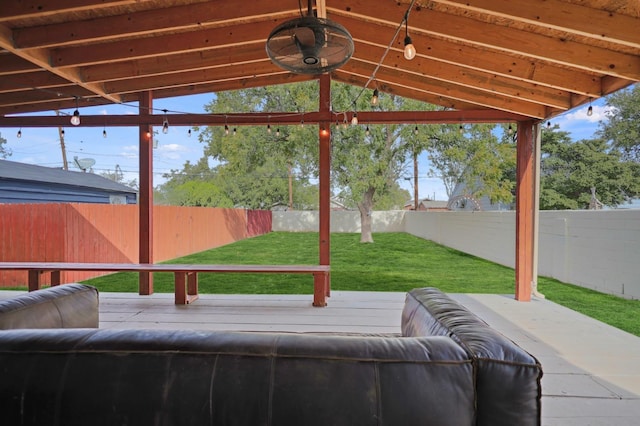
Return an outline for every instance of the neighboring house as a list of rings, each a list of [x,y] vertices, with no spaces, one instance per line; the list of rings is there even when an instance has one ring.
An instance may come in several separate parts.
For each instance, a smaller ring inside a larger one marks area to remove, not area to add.
[[[418,200],[418,211],[448,211],[447,201],[441,201],[431,200],[426,198],[424,199]],[[410,200],[404,205],[403,210],[415,210],[415,204],[414,200]]]
[[[91,203],[114,204],[137,204],[137,191],[131,188],[101,176],[92,173],[69,171],[3,160],[0,160],[0,203]]]
[[[467,186],[464,182],[459,182],[456,186],[447,204],[448,210],[459,211],[485,211],[508,210],[513,210],[513,206],[502,202],[496,203],[491,203],[490,199],[486,196],[477,198],[469,194]]]

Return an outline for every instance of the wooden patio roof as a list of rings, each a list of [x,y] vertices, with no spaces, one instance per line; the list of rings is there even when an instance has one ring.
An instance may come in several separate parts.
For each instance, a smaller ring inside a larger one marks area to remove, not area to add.
[[[443,110],[426,112],[362,112],[358,117],[368,123],[393,122],[517,122],[516,253],[516,300],[530,300],[536,273],[536,168],[541,121],[640,81],[640,1],[628,0],[314,0],[315,13],[344,25],[351,34],[356,48],[352,58],[339,69],[319,77],[319,109],[304,116],[305,122],[319,123],[319,264],[330,265],[330,126],[332,119],[330,81],[337,81],[440,105]],[[68,126],[68,116],[23,116],[19,114],[137,101],[140,115],[109,116],[108,126],[138,126],[140,149],[140,263],[152,263],[153,205],[151,129],[162,124],[162,114],[153,113],[153,99],[305,81],[318,77],[290,73],[274,65],[267,56],[265,42],[273,28],[306,12],[306,0],[256,0],[247,2],[212,0],[10,0],[0,2],[0,127]],[[270,119],[272,112],[234,117],[234,124],[297,123],[301,116],[279,112]],[[224,124],[227,116],[204,114],[172,114],[171,125]],[[410,9],[407,30],[418,52],[412,61],[403,58],[404,32],[401,26]],[[82,126],[105,126],[105,116],[82,116]],[[140,294],[153,293],[153,278],[140,274]]]
[[[355,52],[350,61],[331,74],[331,80],[373,88],[460,111],[495,110],[527,118],[543,120],[640,80],[640,3],[636,0],[417,0],[410,12],[408,30],[418,51],[412,62],[402,58],[404,28],[394,37],[411,0],[316,0],[317,14],[344,25],[354,38]],[[265,39],[276,25],[306,12],[306,0],[257,0],[242,2],[219,0],[9,0],[0,2],[0,115],[53,110],[111,103],[138,102],[140,91],[152,91],[154,99],[310,80],[313,76],[292,74],[272,64],[265,51]],[[371,82],[371,77],[389,44],[391,48]]]

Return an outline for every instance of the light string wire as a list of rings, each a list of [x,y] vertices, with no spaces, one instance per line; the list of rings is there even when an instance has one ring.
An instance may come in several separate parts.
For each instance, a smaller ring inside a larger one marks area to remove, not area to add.
[[[408,22],[408,18],[411,11],[416,1],[417,0],[412,0],[407,10],[406,11],[402,20],[397,27],[395,31],[394,35],[387,46],[381,58],[374,69],[374,70],[362,89],[351,103],[355,111],[356,103],[358,100],[367,89],[369,85],[376,79],[376,75],[394,43],[403,27]],[[336,115],[338,115],[342,112],[336,112]]]
[[[353,108],[349,109],[354,111],[358,100],[367,89],[370,84],[375,80],[377,73],[382,65],[404,25],[408,23],[408,18],[416,0],[412,0],[407,9],[401,21],[398,25],[391,40],[388,44],[384,52],[371,75],[363,87],[350,104]],[[116,104],[132,108],[144,109],[154,113],[162,113],[166,115],[167,113],[176,114],[202,114],[162,108],[164,109],[149,107],[141,107],[138,105],[127,102],[121,102]],[[269,117],[278,118],[295,116],[298,115],[304,120],[305,111],[301,112],[294,112],[283,114],[269,114]],[[59,96],[68,96],[59,92],[55,92],[49,89],[37,88],[34,87],[33,90],[39,90],[57,94]],[[332,111],[333,115],[337,117],[346,114],[347,110],[343,111]],[[77,101],[87,98],[80,96],[73,96]],[[60,114],[71,116],[72,114],[61,111]],[[300,11],[302,14],[302,8],[299,0]],[[253,113],[246,113],[246,116],[250,116]],[[244,116],[241,112],[238,116]],[[225,122],[227,117],[225,116]]]

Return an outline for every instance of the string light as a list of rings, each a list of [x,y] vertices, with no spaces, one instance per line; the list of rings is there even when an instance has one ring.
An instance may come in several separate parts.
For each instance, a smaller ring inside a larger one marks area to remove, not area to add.
[[[376,89],[374,89],[373,94],[371,100],[371,106],[377,106],[379,102],[379,91],[376,87]]]
[[[271,134],[271,127],[269,123],[267,126],[267,133]]]
[[[103,129],[102,136],[103,134],[103,138],[107,138],[107,133],[106,129]]]
[[[229,135],[229,128],[227,124],[226,123],[224,127],[225,135]]]
[[[191,133],[191,129],[189,129],[187,133],[189,138],[190,136],[191,138],[192,131]]]
[[[509,124],[508,129],[508,134],[511,135],[513,134],[513,129],[511,124]]]
[[[551,127],[551,123],[549,120],[547,123],[547,129],[550,129]]]
[[[354,126],[358,125],[358,121],[357,114],[358,113],[354,112],[352,117],[351,124]]]
[[[367,124],[365,131],[365,133],[368,137],[370,134],[370,130],[368,125]]]
[[[462,124],[460,124],[459,127],[459,134],[463,134],[464,129]]]
[[[167,114],[167,110],[165,109],[162,111],[164,112],[164,116],[163,123],[162,132],[165,134],[167,134],[169,130],[169,124]]]
[[[276,130],[276,136],[279,137],[280,135],[280,131],[278,127]]]
[[[21,127],[17,133],[17,137],[19,140],[22,136]]]
[[[418,135],[419,131],[417,124],[414,129],[414,134],[417,135]]]
[[[76,108],[70,120],[70,123],[75,126],[76,126],[80,125],[80,115],[78,107],[78,97],[76,97]]]
[[[404,50],[404,57],[408,60],[412,60],[416,55],[416,50],[411,38],[408,34],[408,19],[409,13],[411,9],[408,9],[405,15],[405,27]]]
[[[589,117],[593,115],[593,108],[591,104],[591,100],[588,108],[587,111],[587,116],[589,116]]]
[[[302,118],[300,123],[300,127],[303,128],[304,128],[304,119]]]
[[[233,136],[237,135],[236,134],[236,129],[234,126],[233,131]]]

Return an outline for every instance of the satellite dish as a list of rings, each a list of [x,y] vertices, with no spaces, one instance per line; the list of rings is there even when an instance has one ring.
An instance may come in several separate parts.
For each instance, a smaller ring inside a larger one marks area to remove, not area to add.
[[[80,169],[84,172],[85,172],[89,169],[94,165],[96,161],[94,159],[90,158],[86,158],[80,159],[79,160],[77,156],[74,156],[74,164]]]
[[[308,15],[300,18],[287,21],[276,27],[269,36],[266,43],[266,51],[273,63],[289,71],[300,74],[310,74],[314,75],[328,72],[338,68],[347,62],[352,56],[354,49],[354,44],[350,33],[341,25],[332,21],[314,16],[312,8],[312,0],[308,1]]]

